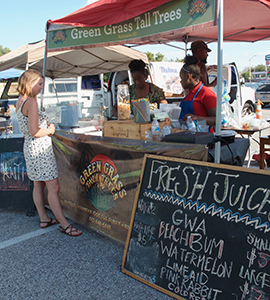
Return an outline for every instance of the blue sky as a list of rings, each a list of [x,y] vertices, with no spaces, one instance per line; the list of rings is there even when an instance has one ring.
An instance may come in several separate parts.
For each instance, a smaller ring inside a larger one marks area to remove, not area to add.
[[[7,47],[12,50],[16,49],[25,44],[38,41],[45,38],[45,26],[48,19],[55,19],[60,18],[94,1],[91,0],[60,0],[47,0],[43,2],[31,0],[10,0],[1,5],[1,11],[0,26],[1,30],[0,37],[0,45]],[[253,43],[224,43],[223,58],[223,63],[236,62],[240,72],[246,67],[253,66],[265,63],[265,55],[270,53],[270,41]],[[161,46],[157,45],[153,46],[148,45],[135,48],[139,51],[161,52],[167,59],[184,58],[184,51],[166,46]],[[213,43],[208,46],[212,49],[208,59],[208,64],[217,64],[217,44]],[[176,43],[174,44],[184,48],[184,43]]]

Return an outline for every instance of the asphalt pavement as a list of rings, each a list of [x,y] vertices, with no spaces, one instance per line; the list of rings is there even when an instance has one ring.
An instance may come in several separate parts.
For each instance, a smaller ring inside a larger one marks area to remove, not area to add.
[[[74,226],[84,232],[80,237],[70,237],[60,232],[58,224],[44,229],[39,228],[39,218],[37,213],[31,218],[23,211],[0,209],[0,300],[7,300],[62,300],[103,300],[130,299],[147,300],[162,299],[166,300],[172,298],[136,280],[120,271],[121,264],[124,251],[124,245],[73,222]],[[51,211],[47,212],[52,216]]]

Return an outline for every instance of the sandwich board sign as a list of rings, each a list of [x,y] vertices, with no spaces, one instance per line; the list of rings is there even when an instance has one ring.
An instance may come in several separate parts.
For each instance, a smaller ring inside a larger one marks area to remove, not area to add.
[[[136,196],[121,268],[122,272],[177,299],[195,300],[253,300],[257,299],[264,300],[270,300],[270,201],[269,172],[264,170],[253,170],[245,168],[152,155],[145,155],[139,188]]]

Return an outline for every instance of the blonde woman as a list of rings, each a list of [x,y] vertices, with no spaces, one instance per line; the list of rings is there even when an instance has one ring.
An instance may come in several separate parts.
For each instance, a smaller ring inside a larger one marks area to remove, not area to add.
[[[52,146],[51,137],[55,131],[55,127],[52,123],[48,124],[46,115],[38,109],[37,96],[42,89],[43,79],[40,73],[34,70],[26,70],[21,76],[19,80],[18,91],[20,95],[16,105],[17,116],[20,128],[24,135],[24,155],[26,163],[28,178],[34,182],[33,197],[36,208],[40,218],[40,227],[43,228],[60,223],[60,231],[70,236],[80,236],[82,232],[74,228],[67,220],[63,214],[59,198],[59,193],[58,170]],[[46,184],[48,195],[48,202],[50,207],[56,218],[50,218],[46,212],[44,200],[44,190]]]

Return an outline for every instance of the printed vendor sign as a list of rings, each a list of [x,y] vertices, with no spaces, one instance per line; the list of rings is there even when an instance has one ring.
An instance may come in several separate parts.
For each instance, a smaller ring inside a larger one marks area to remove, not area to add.
[[[59,132],[52,137],[59,172],[60,192],[59,196],[65,215],[83,225],[113,238],[123,243],[125,242],[129,226],[131,214],[140,176],[144,154],[150,152],[191,159],[202,160],[207,160],[207,150],[204,145],[185,145],[170,143],[157,143],[138,140],[133,140],[109,138],[104,138],[61,132]]]
[[[27,176],[26,167],[23,152],[4,152],[0,154],[0,167],[1,171],[0,184],[0,191],[30,191],[30,181]]]
[[[90,45],[121,41],[131,41],[136,38],[142,38],[151,35],[158,34],[179,29],[209,22],[214,20],[215,16],[215,0],[202,0],[198,1],[194,0],[174,1],[164,4],[159,7],[123,22],[106,26],[94,27],[70,27],[63,30],[59,30],[49,31],[48,45],[48,49],[53,49],[78,46]]]

